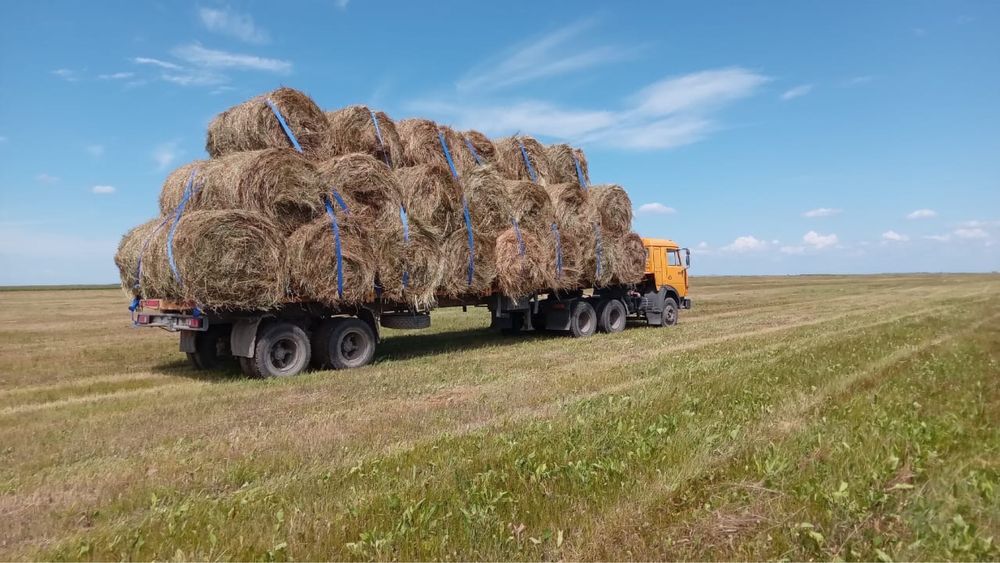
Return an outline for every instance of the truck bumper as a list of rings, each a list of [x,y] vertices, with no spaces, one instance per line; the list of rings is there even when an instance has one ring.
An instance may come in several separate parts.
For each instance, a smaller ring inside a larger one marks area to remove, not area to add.
[[[692,307],[692,302],[690,298],[684,298],[682,299],[680,304],[680,308],[685,309],[691,309]]]

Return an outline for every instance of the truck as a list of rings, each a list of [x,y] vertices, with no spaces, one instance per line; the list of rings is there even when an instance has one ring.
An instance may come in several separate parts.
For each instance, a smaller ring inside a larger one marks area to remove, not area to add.
[[[200,311],[194,303],[149,298],[139,300],[131,307],[133,327],[158,328],[180,334],[180,351],[185,353],[195,368],[205,370],[217,369],[236,358],[244,375],[256,378],[295,376],[312,367],[319,369],[347,369],[361,367],[373,361],[377,344],[381,341],[380,327],[395,329],[421,329],[430,327],[431,310],[416,310],[403,304],[377,299],[360,306],[331,307],[313,302],[289,302],[272,311]],[[576,338],[590,337],[598,332],[615,333],[624,330],[630,320],[656,327],[669,327],[677,324],[679,310],[691,308],[692,302],[688,295],[690,251],[667,239],[642,238],[647,255],[645,273],[639,283],[547,292],[515,297],[494,293],[466,300],[443,300],[436,307],[485,307],[491,312],[491,327],[507,334],[541,330],[565,333]]]

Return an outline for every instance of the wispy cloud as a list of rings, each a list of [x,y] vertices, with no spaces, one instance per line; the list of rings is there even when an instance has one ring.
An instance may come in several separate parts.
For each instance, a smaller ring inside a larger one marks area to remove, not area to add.
[[[480,65],[474,68],[459,80],[456,85],[459,91],[490,91],[512,86],[536,79],[549,78],[617,61],[634,56],[636,49],[611,46],[579,47],[569,45],[570,41],[580,37],[597,22],[593,18],[576,22],[542,36],[514,46],[498,57],[489,58]]]
[[[651,203],[647,203],[640,206],[637,211],[638,214],[649,215],[667,215],[676,213],[676,209],[670,207],[658,202],[653,202]]]
[[[666,78],[643,88],[631,98],[635,108],[635,113],[647,116],[658,116],[671,115],[683,112],[703,112],[751,95],[762,85],[771,79],[758,73],[739,67],[726,68],[702,71],[680,76]]]
[[[250,15],[235,12],[227,8],[223,9],[205,8],[199,8],[198,14],[200,22],[207,30],[238,39],[247,43],[261,44],[269,42],[270,38],[267,31],[257,26]]]
[[[104,145],[98,144],[90,144],[85,147],[86,152],[97,159],[105,154],[105,149]]]
[[[145,57],[136,57],[131,60],[138,64],[158,66],[158,67],[170,70],[179,70],[183,67],[177,64],[153,58]]]
[[[824,208],[819,208],[813,209],[802,213],[802,216],[806,218],[816,218],[827,217],[835,215],[842,213],[842,209],[836,208]]]
[[[172,54],[178,58],[198,67],[218,69],[251,70],[264,71],[285,74],[290,73],[292,69],[292,63],[288,61],[206,48],[196,42],[174,48]]]
[[[856,86],[869,83],[873,81],[876,77],[869,75],[858,75],[850,78],[844,82],[844,86]]]
[[[59,182],[61,178],[43,172],[35,176],[36,181],[44,185],[51,185]]]
[[[98,75],[98,78],[102,80],[121,80],[130,78],[136,75],[132,72],[115,72],[117,73],[103,74]]]
[[[92,193],[100,195],[107,195],[115,193],[116,189],[112,186],[108,185],[96,185],[91,188]]]
[[[961,228],[953,230],[953,234],[957,237],[963,239],[987,239],[990,235],[985,229],[979,228]]]
[[[69,82],[77,82],[80,78],[80,73],[75,70],[64,68],[60,68],[52,71],[50,73],[60,78]]]
[[[334,4],[337,8],[341,10],[345,10],[349,4],[350,0],[334,0]]]
[[[784,101],[788,101],[809,94],[813,90],[814,86],[811,84],[803,84],[790,89],[781,94],[780,99]]]
[[[904,242],[908,241],[910,237],[907,235],[899,233],[893,230],[890,230],[882,233],[881,237],[884,242]]]
[[[937,216],[937,212],[931,209],[918,209],[908,214],[905,218],[912,220],[924,219],[933,218]]]
[[[178,144],[175,140],[161,144],[154,148],[151,156],[160,171],[167,169],[179,156],[181,152],[178,148]]]

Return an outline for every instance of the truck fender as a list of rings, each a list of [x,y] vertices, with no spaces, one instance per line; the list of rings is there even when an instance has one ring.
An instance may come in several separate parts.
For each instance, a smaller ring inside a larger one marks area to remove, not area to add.
[[[256,317],[251,319],[240,319],[233,323],[230,346],[231,346],[232,356],[249,358],[253,357],[256,340],[257,329],[262,320],[262,317]]]

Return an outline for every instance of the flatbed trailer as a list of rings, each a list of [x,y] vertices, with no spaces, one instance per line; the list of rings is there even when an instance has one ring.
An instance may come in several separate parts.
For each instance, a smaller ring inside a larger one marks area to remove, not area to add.
[[[270,311],[200,311],[195,304],[158,299],[144,299],[137,302],[132,314],[134,327],[157,328],[180,333],[180,349],[198,369],[216,369],[231,357],[235,357],[246,375],[252,377],[275,377],[296,375],[311,367],[321,369],[350,369],[371,363],[380,339],[380,327],[399,329],[420,329],[430,327],[431,310],[415,310],[404,305],[379,299],[363,305],[335,308],[312,302],[291,302]],[[575,338],[589,337],[598,332],[613,333],[623,331],[631,318],[651,326],[668,327],[677,324],[679,310],[691,308],[687,272],[691,255],[671,241],[662,239],[643,239],[647,250],[646,274],[639,284],[529,294],[518,298],[495,294],[464,300],[441,300],[436,307],[486,307],[491,312],[491,327],[507,334],[538,330],[563,332]]]

